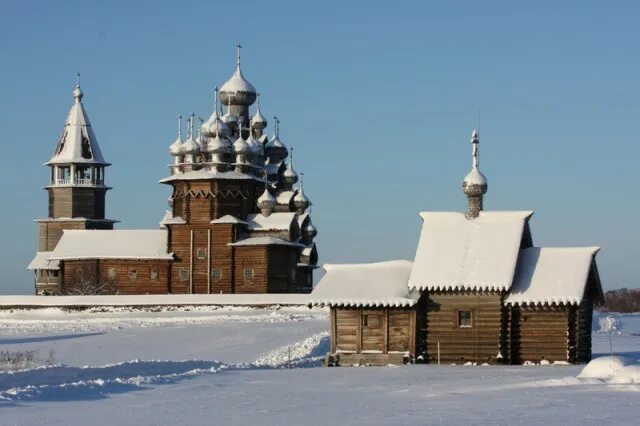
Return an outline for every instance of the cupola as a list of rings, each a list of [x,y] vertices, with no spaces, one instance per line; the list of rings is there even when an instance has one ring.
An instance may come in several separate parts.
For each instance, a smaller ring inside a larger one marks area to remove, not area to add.
[[[488,189],[488,185],[486,177],[479,171],[479,136],[477,130],[473,130],[471,138],[472,148],[472,169],[465,177],[462,185],[463,191],[467,197],[468,202],[466,216],[469,219],[477,218],[483,209],[483,197]]]

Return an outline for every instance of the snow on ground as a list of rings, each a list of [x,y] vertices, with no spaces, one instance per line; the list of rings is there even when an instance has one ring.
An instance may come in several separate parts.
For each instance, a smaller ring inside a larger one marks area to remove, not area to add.
[[[446,366],[426,365],[380,368],[318,368],[321,357],[328,349],[328,318],[325,310],[298,308],[273,309],[200,307],[131,312],[125,309],[99,309],[75,312],[52,309],[14,312],[0,311],[0,351],[38,351],[44,360],[53,349],[54,364],[11,373],[0,373],[0,424],[30,425],[35,424],[93,425],[134,424],[310,424],[520,424],[637,424],[640,408],[639,368],[620,366],[610,379],[577,378],[584,366]],[[594,321],[594,353],[599,356],[610,355],[609,333],[601,331],[600,319],[609,316],[616,318],[617,330],[611,335],[614,354],[628,358],[624,364],[640,361],[640,315],[596,314]]]

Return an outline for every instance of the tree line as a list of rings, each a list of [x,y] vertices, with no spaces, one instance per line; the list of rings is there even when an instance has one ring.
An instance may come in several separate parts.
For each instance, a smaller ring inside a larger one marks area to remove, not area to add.
[[[603,311],[627,313],[632,312],[640,312],[640,289],[631,289],[624,288],[607,291],[604,295],[604,305],[599,310]]]

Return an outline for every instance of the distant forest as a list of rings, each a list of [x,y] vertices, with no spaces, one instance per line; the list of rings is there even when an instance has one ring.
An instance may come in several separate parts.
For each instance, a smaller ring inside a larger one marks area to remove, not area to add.
[[[632,312],[640,312],[640,289],[631,289],[624,288],[620,289],[607,291],[604,296],[605,302],[603,306],[598,309],[602,311],[627,313]]]

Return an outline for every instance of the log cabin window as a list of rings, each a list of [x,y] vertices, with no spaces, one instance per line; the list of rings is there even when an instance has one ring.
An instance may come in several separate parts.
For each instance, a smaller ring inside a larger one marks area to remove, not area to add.
[[[150,279],[153,280],[158,280],[159,272],[157,268],[151,268],[150,273]]]
[[[58,275],[59,271],[57,270],[52,270],[54,271],[50,271],[50,276],[54,277],[58,277]]]
[[[365,314],[363,317],[363,325],[369,327],[379,327],[380,325],[380,317],[382,317],[378,314]]]
[[[214,279],[221,279],[222,275],[221,274],[221,270],[217,268],[215,268],[211,270],[211,278]]]
[[[461,328],[472,328],[472,311],[468,310],[459,310],[458,313],[458,327]]]
[[[180,268],[179,271],[179,277],[180,281],[185,281],[189,279],[189,269],[187,268]]]
[[[129,280],[133,281],[137,280],[137,270],[134,268],[129,268],[128,273]]]
[[[108,268],[108,279],[110,279],[112,280],[117,278],[117,270],[115,267],[112,267]]]
[[[245,268],[244,271],[244,277],[245,279],[249,279],[253,278],[254,272],[252,268]]]
[[[197,259],[201,260],[205,260],[206,256],[206,249],[204,248],[198,248],[196,251],[196,253]]]

